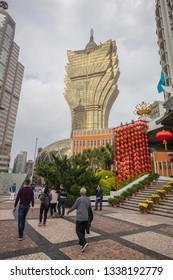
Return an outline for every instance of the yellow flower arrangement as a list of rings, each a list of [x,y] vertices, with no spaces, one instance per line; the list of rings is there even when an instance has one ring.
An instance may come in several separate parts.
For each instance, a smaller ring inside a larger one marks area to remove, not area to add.
[[[172,186],[173,188],[173,181],[169,181],[167,184]]]
[[[158,189],[160,190],[156,190],[157,193],[161,198],[165,197],[166,193],[166,190],[162,190]]]
[[[165,193],[171,193],[172,191],[172,186],[169,184],[165,184],[167,185],[163,185],[163,189],[167,192]],[[169,183],[169,182],[168,181],[168,183]]]
[[[160,196],[157,194],[153,194],[150,196],[153,202],[155,203],[159,202]]]
[[[146,203],[139,203],[138,206],[140,211],[143,212],[147,212],[148,208],[148,204]]]
[[[153,201],[148,199],[144,201],[146,202],[145,203],[149,204],[148,205],[148,210],[149,210],[153,208]]]

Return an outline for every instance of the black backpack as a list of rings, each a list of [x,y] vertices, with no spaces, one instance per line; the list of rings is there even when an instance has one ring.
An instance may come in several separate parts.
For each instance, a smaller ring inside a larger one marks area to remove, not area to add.
[[[42,193],[40,196],[41,206],[45,207],[43,208],[48,208],[50,203],[51,197],[48,193]]]

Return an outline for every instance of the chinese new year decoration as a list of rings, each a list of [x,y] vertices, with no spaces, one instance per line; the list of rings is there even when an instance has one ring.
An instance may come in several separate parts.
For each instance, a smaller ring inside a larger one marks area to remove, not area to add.
[[[157,140],[162,141],[165,146],[165,150],[167,150],[167,141],[171,140],[173,136],[171,132],[163,130],[159,132],[156,134],[156,136]]]
[[[122,127],[115,128],[114,133],[115,131],[115,155],[114,159],[116,170],[118,173],[118,184],[121,184],[126,181],[133,178],[138,175],[144,173],[151,172],[151,166],[149,149],[147,129],[147,123],[144,121],[137,121],[137,122],[126,125]]]

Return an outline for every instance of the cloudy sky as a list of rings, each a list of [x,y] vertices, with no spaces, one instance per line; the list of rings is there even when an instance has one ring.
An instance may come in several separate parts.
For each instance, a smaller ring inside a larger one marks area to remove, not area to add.
[[[120,76],[118,81],[119,95],[112,108],[109,119],[109,127],[113,127],[118,126],[121,122],[125,123],[137,118],[133,113],[135,106],[143,101],[150,103],[156,100],[163,100],[163,95],[157,93],[157,84],[159,80],[161,71],[158,52],[155,18],[155,0],[149,0],[33,0],[6,0],[9,5],[8,11],[16,23],[15,41],[20,47],[20,54],[19,61],[25,66],[25,70],[12,148],[12,159],[11,164],[13,164],[14,158],[20,150],[24,150],[28,152],[28,158],[33,160],[36,140],[38,137],[38,147],[44,147],[56,141],[70,137],[71,122],[70,111],[67,103],[63,95],[64,91],[64,87],[65,67],[67,63],[67,50],[79,50],[84,49],[89,40],[90,34],[90,29],[94,28],[94,41],[99,44],[111,39],[116,41],[119,60]]]

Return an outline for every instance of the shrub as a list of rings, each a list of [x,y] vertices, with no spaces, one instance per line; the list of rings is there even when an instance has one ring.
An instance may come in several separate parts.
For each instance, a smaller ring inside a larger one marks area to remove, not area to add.
[[[110,206],[113,206],[114,204],[113,200],[114,202],[114,197],[113,199],[112,197],[108,199],[108,202]]]
[[[118,196],[114,196],[113,200],[113,204],[116,205],[118,205],[119,201],[119,197]]]
[[[126,190],[122,192],[122,194],[124,197],[125,198],[130,196],[130,191],[128,190]]]

